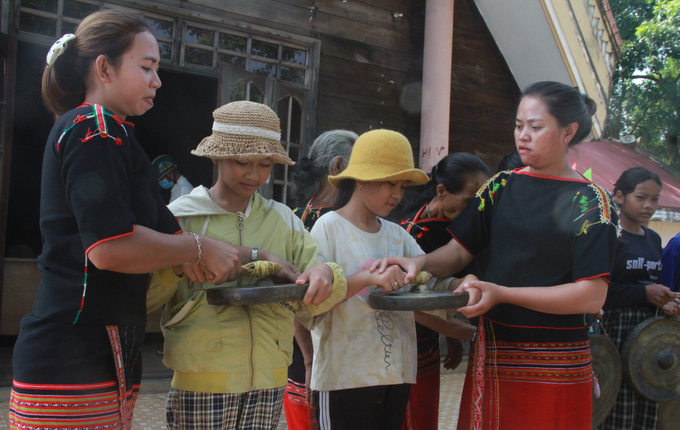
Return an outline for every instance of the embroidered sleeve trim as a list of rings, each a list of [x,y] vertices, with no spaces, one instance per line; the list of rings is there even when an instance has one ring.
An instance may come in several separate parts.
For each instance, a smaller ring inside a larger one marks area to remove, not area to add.
[[[126,233],[108,238],[98,241],[90,246],[85,252],[86,257],[87,257],[90,251],[95,247],[103,243],[123,237],[131,235],[135,232],[135,225],[133,225],[133,228],[131,232]]]
[[[449,231],[449,233],[451,233],[453,239],[458,243],[469,253],[474,256],[475,254],[471,251],[462,243],[461,243],[453,233]]]
[[[611,283],[610,278],[609,280],[610,273],[608,272],[588,277],[577,279],[579,280],[574,281],[574,283],[576,283],[582,281],[595,279],[601,277],[609,284]]]
[[[594,191],[595,195],[594,199],[590,199],[579,191],[573,197],[572,201],[576,202],[577,198],[581,209],[581,214],[573,220],[576,222],[593,210],[599,210],[599,221],[593,222],[587,219],[583,221],[583,223],[579,229],[577,236],[583,234],[587,234],[590,227],[598,224],[613,225],[612,214],[612,208],[608,192],[602,188],[590,182],[587,186]],[[597,205],[592,207],[589,205],[597,199]]]
[[[77,115],[70,126],[63,131],[57,142],[57,152],[60,148],[60,144],[67,134],[78,124],[84,121],[95,119],[96,129],[92,131],[89,127],[85,137],[78,139],[82,142],[85,143],[97,136],[104,138],[111,138],[117,146],[122,145],[122,139],[118,137],[110,135],[106,120],[107,117],[114,119],[121,127],[126,135],[128,136],[127,130],[123,125],[135,126],[133,124],[122,120],[113,114],[107,111],[100,105],[85,103],[78,107],[80,108],[92,106],[92,111],[81,115]]]

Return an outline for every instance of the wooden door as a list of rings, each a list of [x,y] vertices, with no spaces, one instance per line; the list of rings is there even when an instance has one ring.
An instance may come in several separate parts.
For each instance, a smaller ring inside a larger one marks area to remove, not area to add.
[[[306,146],[307,138],[310,133],[310,126],[309,91],[289,84],[283,81],[277,81],[273,83],[272,107],[278,115],[281,121],[281,142],[291,159],[296,162],[306,154]],[[291,166],[285,165],[275,165],[272,176],[272,197],[276,200],[286,204],[288,199],[288,190],[289,174]]]
[[[309,91],[298,86],[274,79],[238,68],[228,63],[220,63],[218,79],[218,93],[217,106],[233,101],[242,100],[249,100],[265,104],[273,109],[277,114],[281,122],[281,142],[292,160],[296,162],[305,154],[307,138],[310,134],[310,108]],[[258,191],[266,198],[272,198],[285,204],[287,200],[287,192],[289,173],[289,166],[275,163],[269,182]],[[217,173],[215,168],[214,172],[215,178]]]

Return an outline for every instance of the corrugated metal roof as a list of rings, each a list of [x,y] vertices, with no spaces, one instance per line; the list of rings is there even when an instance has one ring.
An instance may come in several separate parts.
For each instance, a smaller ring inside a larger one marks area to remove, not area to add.
[[[680,210],[680,181],[667,171],[653,161],[637,152],[629,146],[611,141],[600,141],[596,142],[584,142],[571,149],[567,155],[570,166],[580,173],[585,173],[588,169],[592,169],[592,181],[612,192],[615,184],[622,172],[629,168],[639,166],[644,167],[658,174],[663,182],[663,186],[659,203],[660,207]]]

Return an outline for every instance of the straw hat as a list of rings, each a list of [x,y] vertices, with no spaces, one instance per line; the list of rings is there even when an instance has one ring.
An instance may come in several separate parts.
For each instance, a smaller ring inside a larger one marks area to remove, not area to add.
[[[388,130],[380,129],[364,133],[355,142],[347,168],[340,174],[328,177],[330,183],[337,188],[342,179],[352,179],[364,181],[393,181],[404,180],[409,181],[411,185],[420,185],[429,181],[428,176],[421,170],[414,168],[414,164],[411,146],[406,137],[399,133]]]
[[[296,164],[288,156],[280,141],[280,122],[276,113],[264,104],[247,101],[235,101],[217,108],[213,113],[214,120],[211,135],[203,139],[192,154],[213,159],[234,159],[244,162],[268,158],[276,163],[292,165]]]

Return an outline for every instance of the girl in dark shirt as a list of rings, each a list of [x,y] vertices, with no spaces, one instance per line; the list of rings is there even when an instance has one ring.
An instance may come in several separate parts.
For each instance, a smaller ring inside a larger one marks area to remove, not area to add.
[[[616,182],[614,190],[614,200],[620,208],[619,215],[620,230],[611,284],[607,293],[602,324],[608,335],[620,350],[629,334],[640,322],[657,314],[659,308],[664,308],[664,312],[673,313],[674,295],[668,287],[658,284],[661,268],[661,239],[657,233],[645,226],[658,207],[662,183],[658,175],[642,167],[635,167],[625,171]],[[644,398],[623,381],[615,405],[601,427],[608,430],[656,430],[658,418],[658,403]]]

